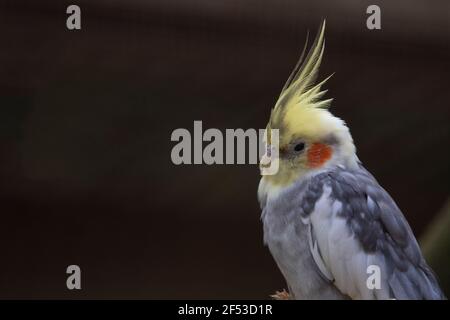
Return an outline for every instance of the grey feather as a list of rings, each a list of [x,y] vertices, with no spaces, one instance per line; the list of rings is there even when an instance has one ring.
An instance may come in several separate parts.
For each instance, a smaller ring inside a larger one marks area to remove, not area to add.
[[[277,198],[263,201],[263,216],[265,240],[284,275],[296,298],[348,298],[345,289],[334,283],[327,271],[337,269],[333,264],[332,252],[327,254],[327,244],[320,247],[320,243],[316,238],[318,234],[327,234],[328,223],[335,223],[337,219],[343,219],[350,238],[342,235],[344,241],[351,241],[366,258],[360,261],[356,256],[359,252],[354,252],[356,261],[367,262],[370,256],[382,262],[385,282],[388,287],[381,292],[367,295],[371,298],[381,297],[399,299],[445,299],[434,274],[426,263],[411,229],[403,215],[388,193],[379,185],[370,173],[361,166],[355,170],[349,170],[342,167],[334,167],[306,179],[302,179],[282,192]],[[318,201],[324,196],[325,189],[329,190],[329,203],[342,204],[333,214],[321,213],[326,217],[309,222],[315,227],[304,225],[304,221],[315,217]],[[344,262],[338,262],[353,266],[362,274],[365,270],[356,262]],[[315,241],[308,246],[300,245],[301,241],[309,241]],[[295,233],[289,233],[289,227],[294,225]],[[315,245],[319,246],[313,255],[311,250]],[[355,270],[344,270],[345,274]],[[308,236],[308,232],[314,233]]]

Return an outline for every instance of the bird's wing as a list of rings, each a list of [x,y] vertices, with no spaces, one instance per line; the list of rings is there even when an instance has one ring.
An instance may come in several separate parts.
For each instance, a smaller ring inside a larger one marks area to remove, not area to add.
[[[340,168],[317,175],[311,181],[304,194],[305,201],[309,201],[310,212],[301,220],[309,225],[309,239],[312,256],[323,276],[328,279],[344,294],[354,299],[439,299],[444,297],[430,268],[426,265],[416,240],[406,220],[390,196],[362,166],[359,170],[350,171]]]

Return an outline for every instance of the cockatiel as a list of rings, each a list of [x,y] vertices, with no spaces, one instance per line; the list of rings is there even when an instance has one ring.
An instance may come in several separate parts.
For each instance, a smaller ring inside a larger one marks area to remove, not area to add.
[[[271,161],[279,161],[277,174],[262,176],[257,194],[261,207],[265,242],[287,282],[290,296],[294,299],[445,299],[433,273],[426,263],[411,229],[400,210],[390,196],[361,164],[356,155],[352,137],[344,121],[332,115],[328,109],[331,99],[321,100],[325,92],[320,88],[328,78],[314,85],[324,50],[325,20],[307,56],[303,59],[306,49],[284,87],[270,117],[266,129],[279,129],[279,157]],[[368,286],[368,278],[375,272],[378,267],[379,287]],[[269,139],[266,143],[269,151],[273,147]]]

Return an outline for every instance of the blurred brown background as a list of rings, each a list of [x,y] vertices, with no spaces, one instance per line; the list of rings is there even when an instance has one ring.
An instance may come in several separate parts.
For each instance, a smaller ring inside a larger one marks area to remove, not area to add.
[[[280,90],[299,56],[308,29],[314,35],[323,16],[327,19],[326,50],[320,77],[336,72],[326,86],[334,100],[331,111],[348,122],[357,145],[360,159],[396,200],[418,237],[444,204],[450,190],[450,111],[449,104],[450,4],[449,0],[381,1],[351,0],[334,1],[254,0],[244,1],[176,0],[54,1],[16,1],[0,2],[0,298],[263,298],[286,286],[263,241],[256,196],[259,174],[256,165],[214,166],[175,166],[170,162],[171,132],[178,127],[192,130],[193,120],[202,120],[204,128],[263,128]],[[82,291],[67,291],[65,268],[71,264],[79,264],[82,270]],[[66,7],[71,4],[80,5],[82,13],[82,30],[73,32],[66,29]],[[371,3],[381,6],[382,30],[371,31],[366,28],[366,9]]]

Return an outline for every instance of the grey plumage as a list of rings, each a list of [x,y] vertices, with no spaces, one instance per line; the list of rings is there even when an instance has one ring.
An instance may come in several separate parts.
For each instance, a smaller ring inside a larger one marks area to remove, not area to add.
[[[284,276],[294,298],[301,299],[346,299],[350,297],[358,299],[441,299],[445,298],[431,269],[427,266],[413,233],[402,213],[389,195],[361,165],[356,169],[348,169],[342,166],[334,166],[301,178],[295,183],[284,189],[275,197],[268,197],[266,193],[260,195],[264,228],[264,239]],[[379,265],[381,270],[382,285],[380,289],[370,289],[366,287],[367,266],[372,264]]]

